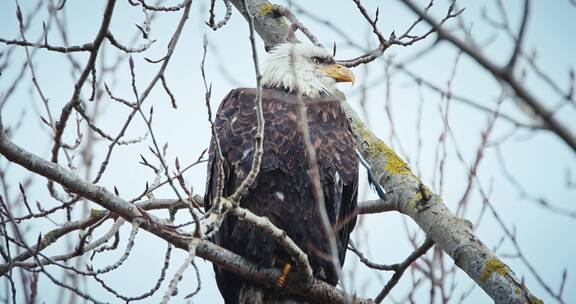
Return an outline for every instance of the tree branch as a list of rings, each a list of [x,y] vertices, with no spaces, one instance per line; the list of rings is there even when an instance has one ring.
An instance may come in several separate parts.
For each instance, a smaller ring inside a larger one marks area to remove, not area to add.
[[[472,58],[481,66],[493,75],[496,79],[506,82],[519,98],[527,104],[546,124],[548,128],[556,134],[576,153],[576,138],[570,130],[554,117],[552,113],[531,93],[527,89],[513,74],[512,70],[505,67],[499,67],[478,51],[478,50],[463,42],[452,34],[441,27],[441,25],[430,16],[420,9],[416,4],[409,0],[401,0],[405,5],[417,15],[421,17],[427,23],[437,32],[439,38],[449,42]],[[529,4],[526,3],[524,19],[527,18]],[[524,32],[525,24],[521,28],[521,34]],[[517,45],[521,42],[521,37],[518,37]],[[515,61],[511,60],[512,64]]]
[[[0,115],[0,153],[8,160],[22,166],[30,171],[43,176],[58,183],[69,191],[94,202],[113,213],[131,222],[136,221],[142,221],[140,227],[172,244],[176,247],[187,251],[192,236],[178,229],[173,229],[162,220],[150,214],[143,214],[137,206],[132,204],[102,187],[85,181],[58,164],[48,161],[29,152],[14,144],[5,135]],[[260,267],[243,257],[205,240],[201,240],[196,249],[197,256],[210,260],[224,269],[235,273],[246,279],[271,287],[275,286],[277,278],[281,275],[280,269],[267,269]],[[294,294],[327,303],[346,303],[347,296],[340,290],[322,281],[313,279],[310,283],[304,283],[295,278],[289,277],[283,290],[288,293]],[[354,299],[354,303],[374,303],[370,300]],[[149,203],[153,205],[163,203],[159,201]]]

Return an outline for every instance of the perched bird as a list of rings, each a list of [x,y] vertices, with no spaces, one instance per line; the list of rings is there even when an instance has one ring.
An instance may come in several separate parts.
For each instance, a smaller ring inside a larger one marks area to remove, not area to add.
[[[329,258],[330,250],[315,201],[303,137],[298,127],[299,117],[299,101],[304,103],[307,111],[309,132],[316,154],[324,200],[328,216],[335,233],[340,264],[344,263],[349,236],[356,222],[356,214],[358,175],[358,161],[355,151],[355,144],[338,97],[337,82],[354,82],[354,76],[350,70],[335,63],[332,55],[323,48],[311,44],[287,42],[278,46],[269,53],[262,71],[262,101],[265,123],[262,163],[260,171],[248,194],[242,198],[240,205],[260,216],[264,216],[281,229],[307,254],[315,277],[336,286],[338,276],[333,263]],[[257,124],[256,101],[256,88],[239,88],[231,91],[221,103],[215,121],[215,132],[218,138],[223,159],[221,165],[216,148],[216,140],[212,138],[209,152],[208,173],[205,206],[207,211],[213,204],[217,191],[220,164],[223,169],[223,196],[231,195],[249,173],[254,153],[254,139]],[[264,267],[278,267],[286,270],[293,261],[277,241],[251,223],[228,216],[214,237],[215,243],[244,257]],[[216,279],[225,303],[306,303],[297,297],[284,295],[277,290],[265,288],[215,266]]]

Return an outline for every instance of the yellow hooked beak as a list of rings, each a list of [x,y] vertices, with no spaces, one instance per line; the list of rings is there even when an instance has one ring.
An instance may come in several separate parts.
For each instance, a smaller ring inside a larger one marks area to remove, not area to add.
[[[355,81],[355,77],[351,70],[341,65],[337,64],[332,64],[322,68],[320,69],[329,76],[333,78],[338,82],[351,82],[353,86]]]

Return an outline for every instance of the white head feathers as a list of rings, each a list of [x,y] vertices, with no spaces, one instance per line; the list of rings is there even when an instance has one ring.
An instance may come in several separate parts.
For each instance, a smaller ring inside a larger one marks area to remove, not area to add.
[[[333,94],[336,90],[335,82],[342,81],[354,81],[353,74],[347,69],[334,63],[334,60],[331,54],[323,48],[311,44],[299,43],[283,43],[272,50],[268,55],[263,68],[262,81],[264,86],[300,92],[301,95],[313,98],[317,97],[321,94]]]

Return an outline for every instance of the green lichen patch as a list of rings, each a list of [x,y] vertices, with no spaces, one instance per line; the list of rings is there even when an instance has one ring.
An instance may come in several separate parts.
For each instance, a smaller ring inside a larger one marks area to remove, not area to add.
[[[383,155],[386,161],[385,169],[388,173],[392,174],[396,174],[405,175],[411,172],[407,164],[390,148],[380,140],[374,140],[369,143],[369,153],[372,155]]]
[[[259,11],[260,16],[264,17],[265,16],[269,14],[275,10],[274,5],[269,3],[267,3],[260,6]]]
[[[43,241],[46,242],[50,243],[54,242],[54,238],[56,234],[57,229],[55,229],[50,231],[43,236]]]
[[[428,200],[432,199],[432,198],[434,194],[430,189],[430,188],[425,185],[421,183],[420,192],[424,194],[424,195],[427,199]]]
[[[434,204],[439,202],[439,197],[434,195],[430,189],[424,185],[420,183],[420,188],[414,192],[414,196],[410,201],[408,205],[409,208],[414,209],[418,211],[422,211],[428,209]]]
[[[480,277],[480,282],[483,283],[487,280],[492,276],[492,274],[496,273],[502,276],[506,275],[509,271],[507,266],[497,258],[494,257],[490,257],[486,262]]]
[[[373,137],[366,127],[360,120],[352,119],[350,123],[351,128],[355,134],[356,138],[367,145],[367,151],[371,157],[382,156],[386,162],[385,168],[384,168],[387,173],[392,174],[406,175],[411,173],[408,165],[389,147],[385,143],[378,139]]]
[[[104,216],[107,211],[105,210],[91,209],[90,213],[90,217],[95,218],[99,217]]]
[[[408,206],[412,209],[416,209],[418,205],[418,202],[422,200],[422,194],[420,192],[416,192],[415,196],[414,197],[410,202]]]

